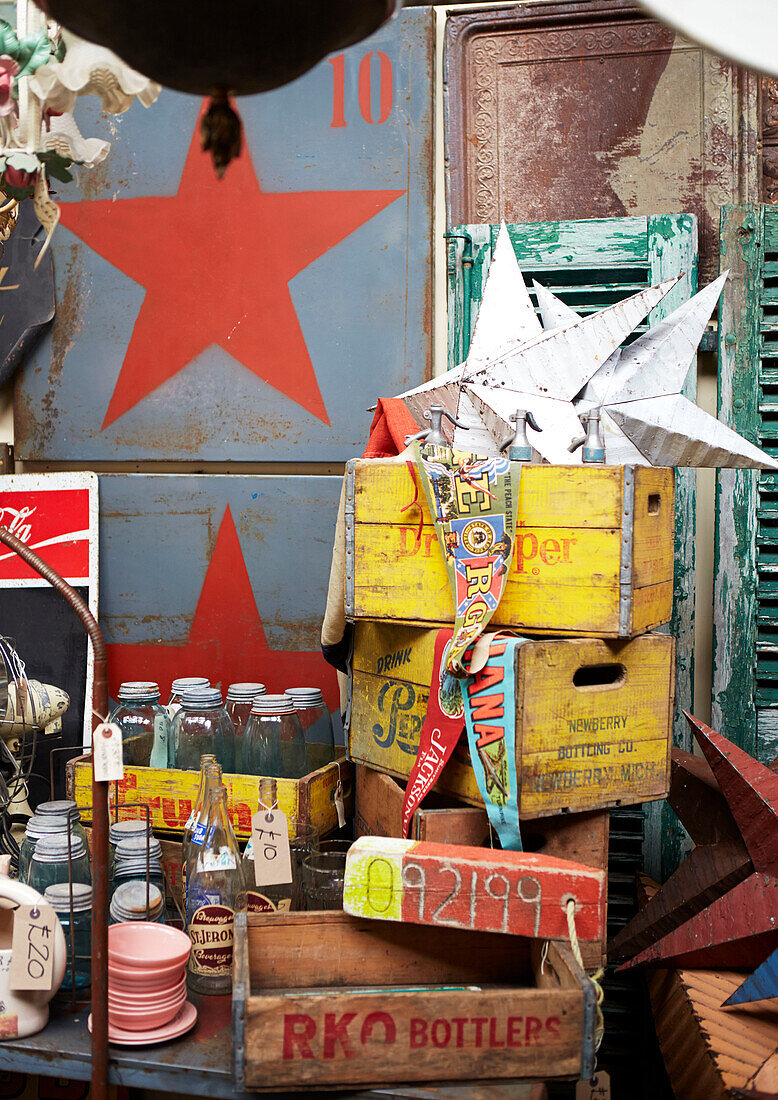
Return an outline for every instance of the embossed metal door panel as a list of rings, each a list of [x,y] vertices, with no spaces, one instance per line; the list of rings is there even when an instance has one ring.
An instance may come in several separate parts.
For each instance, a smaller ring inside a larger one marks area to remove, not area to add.
[[[136,104],[122,117],[102,116],[87,97],[77,110],[82,132],[111,140],[112,150],[103,165],[58,191],[62,220],[53,240],[58,311],[51,330],[25,365],[15,396],[16,457],[37,460],[258,460],[343,461],[362,448],[369,424],[365,411],[379,393],[393,394],[425,380],[430,364],[432,165],[435,24],[429,7],[404,11],[369,39],[331,57],[287,87],[238,101],[244,124],[244,150],[220,181],[199,146],[200,99],[165,91],[148,111]]]
[[[718,272],[718,208],[725,203],[757,200],[760,170],[757,154],[757,78],[718,58],[651,19],[628,0],[585,0],[579,3],[546,3],[451,14],[447,23],[445,50],[446,112],[449,224],[513,222],[689,212],[697,214],[700,231],[700,283],[704,284]]]
[[[225,690],[230,682],[260,681],[272,692],[291,686],[321,686],[331,712],[340,714],[336,672],[322,658],[319,645],[341,481],[339,477],[275,476],[119,475],[100,476],[101,623],[108,645],[110,688],[113,698],[122,679],[154,679],[165,694],[176,676],[205,675]]]

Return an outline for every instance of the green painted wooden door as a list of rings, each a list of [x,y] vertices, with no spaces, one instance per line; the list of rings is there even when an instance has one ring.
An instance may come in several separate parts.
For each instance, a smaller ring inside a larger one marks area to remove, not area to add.
[[[720,470],[717,478],[714,594],[712,725],[748,752],[769,763],[778,753],[778,475],[756,471]],[[768,206],[743,205],[722,207],[720,240],[721,268],[730,270],[719,307],[719,419],[772,454],[778,453],[778,210]]]
[[[533,276],[581,313],[591,312],[683,271],[684,278],[648,317],[653,325],[697,290],[697,221],[691,214],[509,225],[508,230],[529,287]],[[676,553],[673,621],[669,628],[677,639],[676,697],[674,741],[686,749],[691,747],[690,733],[682,712],[693,704],[695,471],[679,470],[676,477]],[[453,228],[448,238],[449,366],[453,366],[465,360],[499,225],[470,225]],[[671,810],[662,802],[620,813],[613,820],[614,835],[623,830],[632,862],[635,857],[634,835],[639,826],[643,839],[643,867],[655,877],[665,878],[677,865],[686,848],[686,838]],[[684,392],[693,399],[696,392],[696,372],[691,372]]]

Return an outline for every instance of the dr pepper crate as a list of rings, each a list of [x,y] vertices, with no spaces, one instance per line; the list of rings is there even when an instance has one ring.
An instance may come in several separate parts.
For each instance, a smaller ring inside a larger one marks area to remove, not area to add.
[[[141,808],[120,809],[124,803],[143,803],[149,805],[151,825],[156,829],[183,832],[198,793],[200,772],[174,769],[154,769],[125,765],[123,780],[109,787],[111,814],[118,803],[121,818],[141,818],[145,814]],[[340,779],[347,817],[353,812],[353,766],[343,757],[299,779],[277,778],[277,805],[288,819],[290,836],[294,836],[294,822],[314,826],[323,836],[339,827],[334,793]],[[248,839],[251,834],[251,817],[258,811],[261,776],[224,773],[222,780],[228,791],[228,813],[237,838]],[[92,784],[92,756],[84,755],[68,762],[66,770],[67,793],[79,806],[83,820],[91,822]]]
[[[335,911],[236,916],[233,997],[233,1054],[236,1088],[263,1091],[369,1086],[418,1081],[431,1082],[537,1078],[543,1080],[588,1078],[593,1070],[595,1005],[593,988],[567,947],[551,943],[544,961],[541,942],[508,935],[366,920]]]
[[[634,636],[671,620],[674,556],[674,473],[671,469],[636,466],[576,466],[523,465],[520,474],[515,552],[503,595],[492,624],[543,633],[613,637]],[[352,460],[346,470],[346,614],[348,618],[434,623],[453,623],[453,605],[444,560],[417,470],[416,483],[405,460]]]
[[[674,640],[667,634],[646,634],[630,640],[551,638],[529,639],[515,651],[516,758],[520,817],[526,819],[634,804],[664,798],[668,792],[674,686]],[[415,760],[429,696],[436,630],[384,622],[363,621],[356,624],[350,690],[349,756],[355,761],[402,778],[409,776]],[[483,804],[463,738],[440,776],[435,789],[476,806]]]

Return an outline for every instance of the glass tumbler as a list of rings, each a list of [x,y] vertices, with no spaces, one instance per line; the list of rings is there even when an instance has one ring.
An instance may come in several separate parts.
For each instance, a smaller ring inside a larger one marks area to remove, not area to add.
[[[302,867],[302,880],[305,908],[310,911],[321,910],[337,910],[343,908],[343,896],[346,858],[345,853],[314,853],[304,859]]]

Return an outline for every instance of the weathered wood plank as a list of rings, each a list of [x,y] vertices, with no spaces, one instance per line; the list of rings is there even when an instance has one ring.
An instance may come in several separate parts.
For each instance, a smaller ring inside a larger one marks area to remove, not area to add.
[[[674,746],[671,755],[671,779],[668,802],[696,845],[711,845],[723,840],[741,842],[740,834],[728,804],[716,782],[710,767],[705,760]]]
[[[569,899],[574,901],[577,932],[582,941],[599,941],[604,933],[606,894],[604,871],[532,853],[502,851],[380,837],[363,837],[352,845],[347,856],[344,889],[344,910],[358,917],[504,933],[534,938],[569,939],[566,910]]]
[[[759,475],[757,471],[721,470],[717,473],[715,513],[715,563],[714,576],[712,726],[727,730],[730,739],[752,755],[759,756],[755,693],[757,621],[757,549],[755,535],[758,530]],[[730,273],[719,304],[718,385],[718,416],[725,424],[755,444],[759,442],[759,399],[758,352],[760,341],[760,312],[758,304],[764,241],[761,207],[745,205],[722,207],[720,238],[721,267]]]

